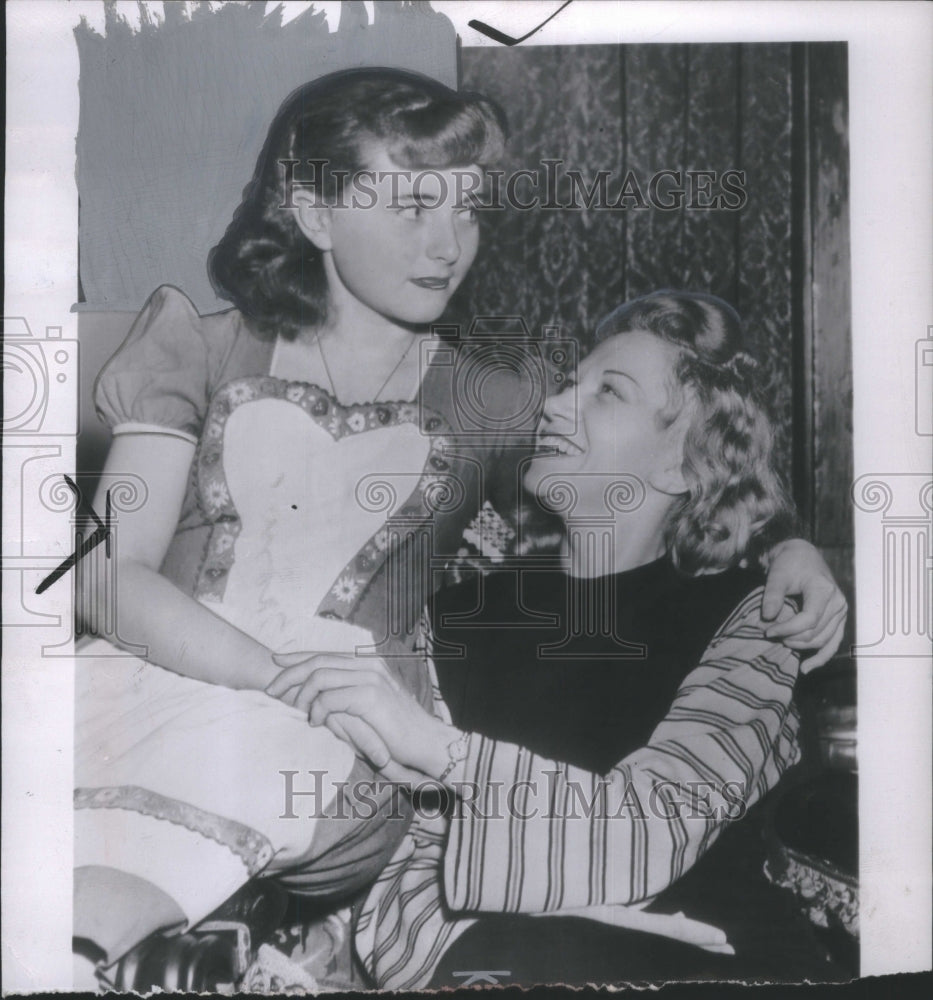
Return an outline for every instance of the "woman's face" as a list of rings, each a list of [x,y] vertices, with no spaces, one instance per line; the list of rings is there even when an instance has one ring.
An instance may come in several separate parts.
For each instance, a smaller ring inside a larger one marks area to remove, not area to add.
[[[328,209],[326,264],[331,295],[338,310],[349,298],[389,321],[410,325],[425,325],[437,320],[468,271],[478,250],[479,233],[477,219],[466,193],[478,189],[483,175],[478,167],[437,170],[402,169],[391,160],[384,148],[376,146],[366,159],[370,173],[346,187],[342,205]]]
[[[551,484],[564,479],[571,483],[578,497],[573,514],[609,515],[605,500],[606,488],[621,474],[637,477],[649,491],[675,495],[683,491],[682,468],[686,413],[682,414],[668,426],[662,415],[670,410],[675,382],[674,366],[678,356],[677,348],[648,332],[638,330],[614,336],[598,345],[580,364],[574,384],[547,400],[538,433],[538,451],[525,474],[525,485],[544,499],[550,477]]]

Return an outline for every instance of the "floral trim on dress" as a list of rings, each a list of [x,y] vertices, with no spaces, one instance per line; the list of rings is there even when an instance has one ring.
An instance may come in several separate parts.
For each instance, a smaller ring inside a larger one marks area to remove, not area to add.
[[[274,852],[272,844],[263,834],[237,821],[214,814],[139,786],[127,785],[101,788],[77,788],[74,792],[74,808],[122,809],[170,822],[216,842],[241,858],[251,878],[264,869],[272,859]]]
[[[424,529],[435,513],[449,503],[455,506],[462,497],[458,477],[450,472],[449,451],[449,439],[442,435],[432,437],[431,446],[424,467],[415,488],[406,501],[373,535],[347,564],[320,603],[316,613],[324,617],[345,620],[351,617],[370,583],[391,552],[396,550],[413,533]],[[427,419],[428,433],[441,427],[441,417],[431,417]],[[417,412],[417,408],[407,405],[407,409]]]
[[[212,528],[195,589],[196,599],[221,603],[235,555],[235,543],[241,529],[241,520],[230,495],[223,468],[223,440],[227,420],[238,406],[259,399],[280,399],[297,405],[335,440],[376,429],[414,423],[431,439],[431,446],[419,481],[399,512],[408,530],[415,524],[424,523],[458,489],[457,477],[450,473],[448,424],[440,415],[414,402],[384,402],[343,405],[321,387],[305,382],[293,382],[270,376],[247,376],[225,383],[212,396],[195,459],[197,500]],[[383,525],[345,566],[316,610],[319,615],[347,620],[352,615],[373,577],[400,541],[400,531],[390,530],[388,523]]]

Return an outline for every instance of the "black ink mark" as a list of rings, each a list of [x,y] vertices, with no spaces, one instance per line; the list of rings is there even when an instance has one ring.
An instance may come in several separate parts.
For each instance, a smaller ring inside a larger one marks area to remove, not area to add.
[[[566,0],[553,14],[531,31],[519,38],[515,38],[500,31],[483,22],[476,20],[469,20],[468,26],[505,46],[513,46],[524,41],[537,32],[569,5],[572,0]]]
[[[111,558],[111,516],[112,512],[111,493],[108,488],[105,501],[105,519],[101,520],[90,505],[85,508],[97,525],[97,530],[90,535],[79,548],[66,559],[36,587],[36,594],[40,595],[76,566],[78,562],[100,544],[105,542],[105,553],[107,558]],[[72,479],[65,474],[65,482],[75,495],[79,506],[84,506],[80,490]]]

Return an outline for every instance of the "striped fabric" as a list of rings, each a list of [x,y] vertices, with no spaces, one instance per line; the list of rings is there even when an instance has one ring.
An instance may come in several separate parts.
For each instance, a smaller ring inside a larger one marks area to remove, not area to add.
[[[541,913],[592,907],[619,903],[639,908],[679,878],[712,845],[725,825],[761,798],[799,757],[796,737],[799,721],[791,699],[799,662],[795,652],[764,637],[760,588],[743,600],[715,635],[697,667],[683,680],[667,715],[645,745],[603,776],[546,759],[518,746],[472,734],[453,819],[418,817],[401,847],[368,896],[357,926],[356,949],[367,971],[382,989],[418,988],[427,984],[443,951],[482,913]],[[450,721],[438,691],[434,692],[438,715]],[[673,916],[670,936],[679,936]]]

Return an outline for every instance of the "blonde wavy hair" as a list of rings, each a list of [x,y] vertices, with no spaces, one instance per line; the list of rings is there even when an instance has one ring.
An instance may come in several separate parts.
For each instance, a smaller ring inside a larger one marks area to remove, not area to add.
[[[689,491],[671,508],[665,531],[668,552],[677,567],[689,574],[722,570],[746,562],[757,561],[779,541],[792,535],[796,519],[793,507],[774,462],[774,435],[758,364],[745,352],[742,320],[728,303],[710,294],[663,290],[624,303],[600,322],[596,332],[597,341],[635,330],[647,331],[678,348],[670,405],[657,419],[667,426],[688,406],[691,423],[686,433],[682,469]]]

